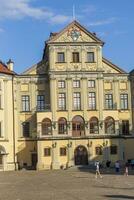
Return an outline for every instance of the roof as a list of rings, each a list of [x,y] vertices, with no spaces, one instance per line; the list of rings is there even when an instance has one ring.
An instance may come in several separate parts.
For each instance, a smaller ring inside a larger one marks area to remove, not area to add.
[[[95,33],[92,33],[89,31],[77,21],[75,20],[72,22],[59,32],[57,33],[52,33],[51,32],[50,37],[47,41],[47,43],[55,41],[57,38],[71,27],[75,25],[76,26],[79,28],[93,39],[97,42],[102,44],[103,46],[104,44],[104,42],[97,37]]]
[[[103,57],[102,56],[102,61],[110,66],[116,70],[120,73],[128,73],[116,65],[114,64],[110,61]]]
[[[12,75],[15,74],[13,71],[9,70],[5,64],[1,61],[0,62],[0,73]]]

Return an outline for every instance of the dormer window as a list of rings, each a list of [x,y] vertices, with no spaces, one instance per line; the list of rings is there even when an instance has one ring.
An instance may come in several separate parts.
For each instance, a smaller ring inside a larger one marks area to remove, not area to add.
[[[95,62],[94,57],[94,52],[87,52],[87,62],[91,63]]]
[[[57,55],[57,62],[60,63],[64,63],[65,61],[65,56],[64,52],[58,52]]]

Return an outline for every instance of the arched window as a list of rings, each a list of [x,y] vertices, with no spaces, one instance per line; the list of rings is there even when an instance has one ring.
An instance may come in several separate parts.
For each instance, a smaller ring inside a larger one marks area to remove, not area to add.
[[[93,134],[98,134],[99,132],[98,119],[96,117],[92,117],[89,122],[90,128],[90,133]]]
[[[52,124],[50,119],[49,118],[45,118],[42,122],[42,135],[51,135],[52,133]]]
[[[75,136],[84,136],[85,134],[85,128],[84,123],[85,125],[84,119],[80,116],[75,116],[74,118],[73,116],[72,123],[72,135]]]
[[[105,133],[108,134],[114,134],[115,132],[115,122],[113,118],[111,117],[107,117],[105,120]]]
[[[95,154],[98,155],[102,155],[103,153],[102,146],[98,145],[100,146],[96,146],[95,149]]]
[[[62,119],[61,117],[58,121],[58,133],[61,134],[67,134],[67,120],[66,119],[62,117]]]

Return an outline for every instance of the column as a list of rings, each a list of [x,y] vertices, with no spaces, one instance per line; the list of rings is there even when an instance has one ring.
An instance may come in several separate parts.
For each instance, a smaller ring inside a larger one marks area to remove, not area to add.
[[[73,144],[72,141],[69,141],[67,145],[68,158],[67,167],[75,166],[74,165],[74,157],[73,146],[72,148]]]
[[[72,123],[71,125],[72,117],[72,103],[73,105],[72,96],[72,79],[73,78],[69,77],[67,79],[67,91],[66,95],[67,93],[66,101],[67,105],[66,103],[67,107],[68,113],[68,119],[67,119],[69,124],[67,125],[69,125],[68,130],[68,135],[71,136],[72,136]]]
[[[52,169],[60,169],[59,156],[59,149],[57,141],[53,140],[55,141],[52,141]]]
[[[83,71],[86,70],[85,62],[86,60],[86,56],[85,58],[86,51],[84,46],[82,46],[81,54],[81,58],[82,68]]]
[[[88,164],[92,163],[93,149],[93,142],[90,140],[88,140],[88,145],[87,143],[88,151]]]
[[[41,141],[38,140],[37,143],[37,153],[38,159],[37,166],[37,170],[39,170],[43,169],[43,163],[41,157],[42,159],[42,152]]]
[[[50,46],[49,49],[49,64],[50,70],[54,70],[55,66],[55,50],[53,46]]]
[[[119,82],[117,77],[115,77],[114,80],[113,84],[114,82],[114,95],[113,93],[114,97],[113,95],[114,102],[113,101],[115,108],[120,109],[119,107],[120,105],[119,104],[120,100],[119,95]],[[117,106],[115,103],[115,102],[117,102]]]
[[[100,122],[99,127],[99,134],[104,134],[104,128],[103,115],[104,101],[104,94],[103,79],[103,74],[99,73],[101,74],[98,74],[98,78],[97,81],[98,79],[97,90],[96,94],[97,100],[96,98],[97,102],[97,108],[99,111],[99,124]]]
[[[12,122],[13,124],[12,119],[12,112],[11,114],[12,108],[12,102],[13,100],[12,98],[11,101],[9,101],[8,97],[13,94],[11,94],[11,91],[8,91],[8,80],[3,80],[4,82],[4,89],[3,96],[2,100],[3,100],[2,104],[4,112],[4,116],[3,127],[3,134],[5,135],[3,135],[5,139],[8,139],[9,135],[8,137],[9,128],[8,130],[9,126],[9,124],[7,124],[9,120],[8,120],[11,115],[10,128],[11,130],[9,131],[12,131]],[[11,98],[13,97],[11,96]],[[10,83],[11,85],[11,82]]]
[[[82,106],[83,111],[83,115],[84,119],[87,119],[87,111],[88,107],[87,98],[88,98],[87,95],[88,95],[87,88],[87,78],[86,77],[82,77],[82,81],[81,79],[82,83],[81,94],[82,103],[83,107]]]
[[[50,81],[50,99],[51,105],[52,119],[52,123],[56,122],[56,118],[57,104],[57,97],[56,82],[56,77],[55,79],[53,74],[51,74]],[[57,133],[56,129],[53,128],[52,133],[54,135],[58,134]]]

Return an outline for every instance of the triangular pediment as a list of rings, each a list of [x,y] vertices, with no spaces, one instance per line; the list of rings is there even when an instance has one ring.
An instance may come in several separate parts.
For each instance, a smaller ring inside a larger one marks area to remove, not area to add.
[[[47,66],[46,68],[46,63],[43,61],[38,62],[37,64],[35,64],[31,67],[30,67],[27,69],[22,73],[20,74],[23,75],[38,75],[45,74],[47,69],[46,70]]]
[[[125,73],[127,73],[125,71],[116,65],[114,64],[110,61],[105,58],[102,59],[103,63],[102,61],[103,65],[102,63],[103,67],[104,73],[122,73],[120,74]]]
[[[100,43],[102,45],[104,44],[100,39],[96,37],[96,34],[90,32],[76,21],[74,21],[71,23],[61,31],[58,33],[51,33],[49,40],[48,39],[47,43],[58,43],[75,42],[83,42],[96,43]]]

